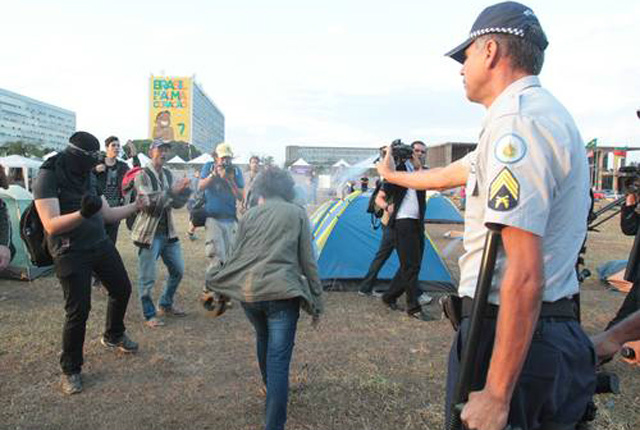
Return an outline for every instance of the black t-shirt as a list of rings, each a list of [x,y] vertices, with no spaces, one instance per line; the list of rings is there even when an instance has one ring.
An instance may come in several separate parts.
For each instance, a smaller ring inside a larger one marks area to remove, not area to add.
[[[49,249],[54,259],[70,251],[84,251],[96,248],[99,243],[107,238],[104,227],[103,215],[99,212],[90,218],[82,220],[80,224],[71,231],[55,235],[47,236]],[[34,199],[58,198],[60,203],[60,214],[64,215],[79,210],[81,203],[82,195],[69,193],[65,190],[59,189],[55,171],[47,169],[40,169],[33,186],[33,193]],[[99,196],[102,195],[94,176],[87,182],[85,191],[91,190]]]

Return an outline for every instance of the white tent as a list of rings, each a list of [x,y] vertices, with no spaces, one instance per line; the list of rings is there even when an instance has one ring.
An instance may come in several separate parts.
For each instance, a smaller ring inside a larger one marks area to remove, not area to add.
[[[213,157],[209,154],[208,153],[204,153],[199,156],[189,161],[188,164],[206,164],[207,162],[211,162],[213,161]]]
[[[188,163],[179,156],[177,155],[167,162],[169,164],[185,164]]]
[[[351,167],[351,165],[343,159],[340,159],[339,161],[332,165],[332,167]]]
[[[4,157],[0,157],[0,163],[6,168],[30,168],[39,169],[43,161],[31,159],[26,157],[14,154]]]
[[[306,167],[311,165],[302,158],[300,158],[290,165],[293,167],[293,166],[298,167]]]
[[[37,174],[37,169],[39,169],[43,161],[28,158],[26,157],[14,154],[4,157],[0,157],[0,164],[4,167],[6,175],[9,175],[9,169],[22,169],[22,177],[27,189],[31,181]]]

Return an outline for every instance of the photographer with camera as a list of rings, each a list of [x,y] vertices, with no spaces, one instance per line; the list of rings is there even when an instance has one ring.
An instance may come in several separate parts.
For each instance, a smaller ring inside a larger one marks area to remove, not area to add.
[[[206,163],[203,167],[200,175],[199,190],[204,191],[206,220],[205,226],[206,232],[205,253],[210,262],[208,268],[218,267],[223,265],[227,258],[231,244],[235,235],[237,226],[237,202],[241,202],[243,198],[244,179],[241,170],[232,164],[233,153],[229,143],[220,143],[213,154],[215,162]]]
[[[388,214],[388,231],[387,239],[391,238],[398,255],[400,266],[393,279],[389,288],[382,296],[382,301],[389,309],[398,310],[397,299],[405,292],[406,298],[406,313],[410,316],[420,319],[424,318],[418,298],[418,276],[420,271],[424,247],[424,232],[423,221],[426,207],[425,192],[396,185],[385,181],[376,198],[376,204]],[[406,145],[397,140],[392,143],[389,151],[394,159],[396,170],[410,172],[421,170],[426,149],[425,143],[418,141],[413,142],[411,146]],[[378,252],[372,266],[377,262],[381,268],[383,261],[378,261],[389,255],[392,247],[389,252]],[[368,286],[366,285],[360,289],[366,291]],[[373,271],[378,267],[372,267]]]
[[[615,317],[607,324],[606,329],[608,329],[615,325],[640,308],[640,222],[640,215],[638,212],[638,203],[640,191],[636,182],[640,181],[637,169],[633,167],[631,172],[629,168],[625,169],[628,173],[632,173],[635,177],[629,179],[626,187],[627,191],[625,203],[622,207],[620,217],[621,229],[624,234],[630,236],[635,236],[634,243],[629,256],[624,278],[626,280],[633,283],[632,287],[625,298]]]

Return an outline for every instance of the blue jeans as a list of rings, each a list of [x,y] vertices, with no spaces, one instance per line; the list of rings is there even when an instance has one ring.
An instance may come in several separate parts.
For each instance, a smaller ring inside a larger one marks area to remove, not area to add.
[[[156,261],[161,257],[168,271],[168,275],[159,304],[162,307],[170,308],[173,304],[173,298],[184,273],[184,261],[180,244],[177,240],[169,241],[166,234],[155,234],[155,236],[149,248],[139,248],[138,253],[138,269],[139,277],[138,288],[144,317],[147,321],[156,315],[156,309],[152,300],[151,293],[157,277]]]
[[[283,430],[285,425],[288,399],[289,368],[293,350],[300,305],[299,298],[294,299],[266,301],[250,303],[242,303],[246,315],[254,327],[256,332],[258,361],[263,381],[267,387],[266,406],[266,419],[265,430]]]

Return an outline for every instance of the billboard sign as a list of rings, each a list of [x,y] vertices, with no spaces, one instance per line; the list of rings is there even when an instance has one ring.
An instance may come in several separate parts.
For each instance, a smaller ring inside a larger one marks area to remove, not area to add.
[[[191,142],[192,95],[192,78],[188,77],[151,76],[150,83],[150,107],[149,111],[150,133],[150,139],[160,139],[166,142],[180,141],[185,142]]]

